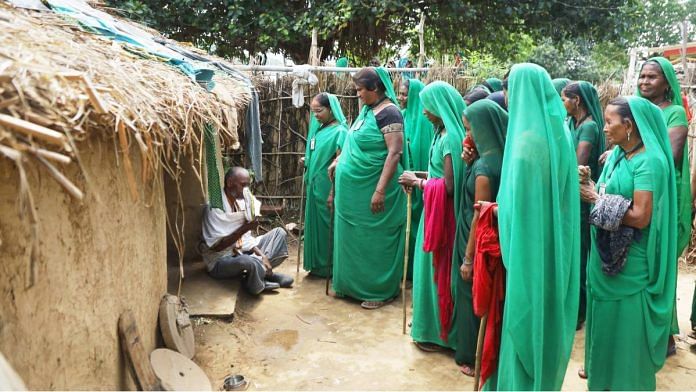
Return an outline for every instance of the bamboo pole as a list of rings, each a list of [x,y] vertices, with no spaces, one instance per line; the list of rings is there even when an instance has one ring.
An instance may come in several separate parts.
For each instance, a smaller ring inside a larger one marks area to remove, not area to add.
[[[480,379],[482,354],[485,332],[488,319],[488,314],[485,314],[481,320],[478,333],[476,353],[475,366],[474,391],[480,391]]]
[[[64,135],[56,131],[21,119],[0,113],[0,125],[1,125],[29,136],[31,136],[49,143],[61,146],[65,144],[65,139]]]
[[[410,243],[409,239],[410,239],[412,204],[412,191],[409,189],[407,193],[407,209],[406,224],[405,245],[404,262],[403,275],[401,284],[402,300],[403,315],[402,324],[402,334],[406,334],[407,307],[406,300],[406,282],[408,269],[409,249]]]

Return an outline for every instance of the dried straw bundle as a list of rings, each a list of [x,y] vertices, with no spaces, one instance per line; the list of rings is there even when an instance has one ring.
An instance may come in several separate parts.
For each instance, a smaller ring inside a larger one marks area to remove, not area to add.
[[[180,154],[199,154],[204,124],[209,123],[220,129],[225,145],[238,145],[237,126],[237,111],[247,103],[249,94],[245,86],[231,78],[216,74],[216,87],[211,94],[175,68],[155,58],[142,53],[135,54],[123,49],[123,45],[84,31],[70,21],[58,15],[17,10],[0,2],[0,155],[11,159],[19,166],[30,157],[36,159],[73,196],[81,200],[83,193],[55,168],[54,163],[66,164],[77,158],[77,142],[98,133],[116,138],[120,147],[133,198],[138,199],[135,175],[127,153],[129,145],[136,143],[141,153],[144,168],[139,176],[144,183],[154,180],[157,168],[162,167],[176,177],[180,170],[176,165]],[[20,205],[30,201],[23,185]]]

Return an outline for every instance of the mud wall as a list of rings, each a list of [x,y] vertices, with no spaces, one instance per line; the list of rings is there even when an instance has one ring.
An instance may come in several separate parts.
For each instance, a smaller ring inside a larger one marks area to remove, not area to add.
[[[166,213],[162,180],[148,189],[139,182],[140,201],[132,201],[120,155],[109,138],[93,138],[78,145],[85,176],[75,162],[60,169],[86,193],[81,203],[72,198],[41,168],[29,161],[25,166],[38,217],[38,253],[35,285],[26,289],[27,267],[30,255],[30,225],[19,217],[19,177],[17,169],[8,160],[0,159],[0,349],[30,389],[130,389],[134,387],[119,345],[117,327],[119,315],[127,309],[133,310],[145,350],[154,349],[158,339],[157,317],[160,299],[166,291]],[[130,154],[136,173],[140,173],[140,156],[133,147]]]

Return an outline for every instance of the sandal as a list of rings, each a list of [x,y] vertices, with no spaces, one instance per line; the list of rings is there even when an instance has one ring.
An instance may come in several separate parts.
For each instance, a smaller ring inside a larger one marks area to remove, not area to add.
[[[463,364],[459,369],[463,374],[470,377],[474,377],[475,376],[475,372],[469,365]]]
[[[368,310],[372,310],[377,309],[387,304],[386,303],[385,301],[364,301],[361,303],[361,307]]]
[[[581,367],[578,371],[578,376],[582,379],[587,379],[587,374],[584,367]]]
[[[434,343],[424,342],[415,342],[414,340],[414,344],[421,350],[425,352],[439,352],[444,350],[444,348]]]

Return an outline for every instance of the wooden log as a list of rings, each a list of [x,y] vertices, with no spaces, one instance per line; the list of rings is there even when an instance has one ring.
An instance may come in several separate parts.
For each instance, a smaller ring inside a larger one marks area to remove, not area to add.
[[[120,317],[118,323],[118,330],[122,349],[130,365],[130,369],[140,390],[149,391],[159,391],[164,390],[159,379],[155,374],[147,354],[142,344],[134,317],[131,310],[126,310]]]
[[[31,136],[56,145],[63,146],[66,140],[64,135],[56,131],[18,118],[3,114],[0,114],[0,125],[29,136]]]

